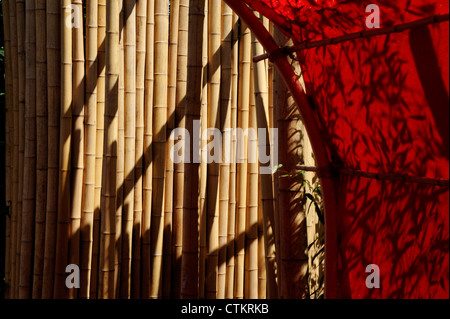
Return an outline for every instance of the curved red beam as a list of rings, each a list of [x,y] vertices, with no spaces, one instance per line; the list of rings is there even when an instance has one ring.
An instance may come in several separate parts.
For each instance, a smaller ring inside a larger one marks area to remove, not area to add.
[[[337,206],[335,190],[336,190],[333,176],[329,175],[320,176],[322,186],[325,211],[325,279],[325,297],[329,299],[333,299],[338,297],[338,279],[337,275],[338,255],[337,226]],[[302,116],[307,131],[310,139],[317,164],[321,168],[330,169],[331,165],[323,137],[318,125],[316,118],[310,104],[298,78],[285,56],[279,55],[273,62],[282,76],[294,99]],[[270,56],[281,49],[271,35],[249,7],[242,0],[224,0],[232,9],[248,26],[258,39]]]

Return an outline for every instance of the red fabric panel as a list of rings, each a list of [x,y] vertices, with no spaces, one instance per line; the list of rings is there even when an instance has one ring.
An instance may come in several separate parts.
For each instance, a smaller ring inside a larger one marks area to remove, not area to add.
[[[330,38],[366,29],[366,7],[370,4],[375,4],[380,7],[381,17],[381,27],[387,27],[396,24],[408,22],[438,14],[447,14],[449,10],[449,1],[441,0],[436,1],[430,0],[399,0],[395,1],[387,0],[285,0],[243,0],[254,9],[260,12],[273,21],[284,31],[297,42]]]
[[[449,180],[449,23],[445,22],[398,33],[357,40],[303,51],[299,54],[308,94],[316,110],[328,143],[327,148],[334,163],[346,168],[375,173],[398,174]],[[449,298],[449,188],[413,183],[382,181],[352,176],[341,176],[337,184],[339,214],[338,218],[339,250],[339,292],[341,298]],[[380,5],[382,27],[416,20],[438,14],[448,14],[448,1],[338,1],[244,0],[273,21],[297,42],[335,37],[365,29],[366,5],[372,3]],[[367,289],[365,267],[370,264],[380,265],[382,289]]]

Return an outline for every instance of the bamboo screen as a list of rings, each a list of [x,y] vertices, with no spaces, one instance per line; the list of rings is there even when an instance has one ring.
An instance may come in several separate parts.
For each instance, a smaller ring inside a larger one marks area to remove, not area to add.
[[[314,165],[311,148],[299,115],[280,77],[269,62],[252,63],[252,57],[264,53],[263,48],[236,15],[221,0],[3,0],[6,64],[7,198],[11,213],[7,220],[6,279],[8,287],[6,294],[9,298],[312,298],[320,296],[323,268],[318,256],[324,253],[318,235],[323,227],[310,207],[312,203],[305,194],[317,186],[317,176],[297,170],[296,165]],[[213,135],[198,140],[194,134],[212,129],[222,133],[235,128],[261,128],[267,132],[266,138],[251,136],[240,139],[235,135],[212,154],[209,147]],[[273,174],[260,174],[261,161],[249,161],[258,146],[268,155],[272,143],[278,144],[279,167]],[[74,288],[68,288],[68,264],[79,267],[79,279]],[[281,43],[287,40],[264,19],[265,25]],[[171,161],[182,150],[188,158],[183,163]],[[267,129],[278,127],[278,139]],[[172,134],[186,129],[189,134]],[[195,163],[194,157],[205,159]]]

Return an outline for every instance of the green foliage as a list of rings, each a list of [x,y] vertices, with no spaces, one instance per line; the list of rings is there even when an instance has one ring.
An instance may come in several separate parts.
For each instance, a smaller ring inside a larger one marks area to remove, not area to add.
[[[281,164],[274,167],[273,173],[279,172],[281,178],[288,178],[288,177],[297,179],[302,185],[303,193],[302,195],[303,205],[308,213],[314,204],[314,210],[322,227],[318,227],[324,230],[325,221],[324,208],[322,198],[322,189],[320,184],[314,186],[306,177],[306,171],[297,171],[294,173],[283,170],[283,165]],[[314,263],[318,258],[320,267],[324,266],[325,258],[325,232],[320,232],[312,243],[311,242],[307,248],[308,253],[313,249],[317,250],[313,256],[311,262]],[[310,292],[310,297],[314,297],[316,299],[324,299],[324,274],[321,274],[315,291]]]

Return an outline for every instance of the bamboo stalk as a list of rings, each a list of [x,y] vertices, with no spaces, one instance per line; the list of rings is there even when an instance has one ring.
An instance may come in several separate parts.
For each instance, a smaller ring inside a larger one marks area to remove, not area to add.
[[[59,169],[59,187],[58,208],[57,227],[56,248],[55,275],[54,298],[68,298],[68,290],[65,284],[66,275],[65,271],[68,260],[69,236],[70,214],[70,160],[71,134],[72,122],[72,31],[71,26],[66,23],[67,19],[71,16],[71,12],[70,8],[71,0],[63,0],[61,19],[62,34],[61,37],[61,62],[62,66],[61,83],[61,103],[60,126],[60,146]]]
[[[44,259],[46,204],[47,190],[48,139],[47,76],[46,28],[46,0],[35,0],[36,8],[36,90],[39,94],[36,95],[36,133],[37,137],[36,152],[36,202],[35,231],[34,265],[33,286],[33,299],[40,299],[42,295],[42,286]]]
[[[206,298],[213,299],[217,298],[217,291],[219,247],[218,239],[219,235],[219,185],[220,164],[215,159],[217,155],[211,159],[211,151],[208,146],[208,163],[208,176],[207,203],[208,207],[207,212],[208,252],[206,274]],[[220,129],[220,113],[221,59],[220,49],[221,41],[221,2],[217,0],[209,0],[209,59],[208,104],[208,128]],[[217,140],[211,140],[208,133],[209,144],[213,143],[217,145]],[[221,149],[214,148],[214,152],[218,152],[220,157]]]
[[[207,148],[207,140],[202,134],[207,131],[209,122],[208,119],[208,78],[207,69],[209,54],[208,49],[209,35],[209,1],[205,1],[205,16],[203,28],[202,55],[202,64],[201,101],[200,122],[201,130],[200,134],[201,140],[200,144],[201,150],[201,155],[199,187],[198,216],[199,238],[199,252],[198,256],[199,260],[199,288],[198,297],[201,299],[205,298],[206,267],[207,251],[207,202],[206,198],[207,194],[207,171],[208,167],[206,158],[208,157]]]
[[[255,98],[255,82],[251,76],[250,81],[250,87],[249,126],[248,149],[248,173],[247,202],[246,219],[245,223],[246,227],[245,244],[246,248],[245,255],[246,262],[245,267],[245,279],[244,298],[249,299],[258,299],[258,226],[258,176],[258,152],[257,154],[258,139],[256,134],[257,128],[256,103]],[[254,73],[253,62],[251,68],[251,73]]]
[[[104,133],[104,122],[106,91],[105,85],[106,69],[106,0],[98,0],[98,14],[97,45],[98,49],[97,58],[97,116],[96,139],[96,158],[95,177],[94,212],[93,237],[92,267],[91,274],[90,297],[97,300],[98,294],[99,255],[100,245],[100,223],[101,197],[102,187],[103,165]]]
[[[31,298],[32,292],[32,279],[34,236],[34,223],[36,192],[36,33],[34,29],[36,21],[35,14],[35,0],[27,0],[25,8],[26,20],[25,43],[26,61],[26,65],[25,118],[25,138],[24,163],[23,199],[21,233],[21,243],[19,293],[19,299],[27,299]]]
[[[124,198],[123,194],[124,188],[125,151],[125,85],[124,81],[125,75],[124,50],[124,0],[119,0],[119,31],[120,29],[119,42],[120,49],[119,58],[119,72],[118,111],[118,139],[116,179],[116,219],[115,223],[116,227],[115,248],[115,252],[114,256],[115,260],[115,281],[114,283],[115,297],[120,298],[121,267],[122,251],[122,230],[123,208],[123,202]]]
[[[122,257],[121,267],[123,284],[126,289],[121,297],[130,298],[131,294],[132,258],[133,230],[134,197],[135,169],[136,162],[135,153],[136,146],[135,142],[136,134],[136,12],[135,8],[136,4],[136,0],[124,0],[124,14],[126,18],[124,26],[124,39],[125,83],[125,110],[124,114],[125,126],[125,160],[124,173],[125,177],[124,184],[123,222]]]
[[[258,251],[258,299],[267,299],[267,281],[266,270],[265,253],[264,234],[263,207],[262,197],[261,190],[261,180],[259,175],[258,200]]]
[[[83,209],[81,221],[80,266],[81,271],[79,297],[87,300],[90,296],[90,284],[92,265],[93,237],[93,233],[95,198],[96,139],[97,97],[97,50],[98,46],[97,39],[98,4],[97,0],[91,0],[87,2],[86,15],[86,71],[85,92],[86,96],[85,141],[85,173],[83,203]]]
[[[10,260],[10,276],[8,282],[9,286],[7,293],[9,298],[14,298],[14,292],[16,273],[16,264],[15,260],[16,252],[17,229],[18,199],[16,194],[18,193],[18,177],[19,145],[19,109],[18,72],[18,55],[17,32],[16,5],[15,1],[10,0],[9,5],[9,16],[11,48],[11,62],[12,81],[13,87],[9,94],[12,94],[13,126],[11,133],[13,135],[12,160],[12,173],[11,214],[11,238],[9,258]]]
[[[24,177],[24,162],[25,134],[25,86],[26,76],[25,53],[25,0],[16,0],[16,7],[17,38],[18,56],[18,110],[19,114],[18,118],[19,138],[18,149],[19,153],[18,160],[18,181],[17,204],[16,240],[15,245],[16,254],[15,255],[15,263],[14,294],[13,293],[14,298],[19,298],[19,291],[21,246],[22,213],[23,201]]]
[[[247,191],[247,154],[248,136],[244,135],[238,142],[238,151],[237,178],[238,182],[237,189],[237,205],[236,228],[236,249],[235,253],[236,257],[235,284],[235,299],[242,299],[244,296],[244,275],[245,241],[246,217]],[[248,129],[249,121],[249,109],[250,75],[251,47],[251,36],[248,28],[243,22],[241,26],[240,57],[239,101],[238,110],[238,125],[244,132]]]
[[[279,127],[278,119],[280,118],[281,109],[275,106],[279,105],[284,105],[281,94],[285,91],[283,80],[280,73],[275,69],[273,71],[273,77],[271,82],[273,90],[273,121],[272,126],[278,129]],[[281,247],[281,226],[280,217],[281,213],[280,208],[279,183],[280,177],[279,179],[280,173],[278,170],[274,175],[273,180],[274,187],[275,209],[275,227],[276,225],[275,239],[277,247]],[[274,38],[281,46],[287,40],[281,41],[280,37],[282,36],[281,32],[275,25],[272,32]],[[278,282],[282,283],[284,279],[283,274],[283,270],[280,266],[277,273]],[[281,283],[278,287],[278,294],[281,299],[282,296],[282,287]],[[277,264],[281,266],[281,252],[277,256]],[[272,142],[274,143],[278,143],[279,139]],[[287,37],[283,35],[284,39]]]
[[[163,249],[163,254],[162,295],[164,299],[170,299],[171,287],[172,247],[173,238],[172,237],[173,232],[174,188],[174,164],[170,153],[174,148],[174,140],[169,138],[167,142],[166,151],[166,158],[165,169],[166,173],[165,186],[164,211],[164,226]],[[169,38],[168,92],[167,125],[167,132],[170,134],[175,128],[176,93],[177,75],[177,62],[178,40],[179,16],[180,4],[180,0],[174,0],[170,2],[170,18]]]
[[[308,298],[308,286],[307,269],[308,259],[305,253],[307,247],[306,226],[306,217],[303,207],[299,206],[301,202],[301,185],[295,176],[296,170],[296,166],[302,160],[299,154],[299,148],[302,144],[299,132],[299,127],[300,115],[292,97],[288,96],[288,91],[281,77],[277,73],[275,79],[278,83],[273,84],[277,88],[274,105],[276,110],[280,110],[278,115],[279,127],[279,161],[283,166],[283,170],[294,176],[279,178],[279,211],[283,212],[280,216],[280,243],[279,252],[281,259],[280,268],[282,276],[281,297],[286,298]],[[278,30],[275,31],[275,37],[279,42],[288,45],[288,39]],[[289,282],[285,279],[292,278]]]
[[[146,299],[150,298],[151,265],[151,225],[153,177],[153,107],[154,85],[154,7],[154,1],[150,1],[147,5],[146,46],[145,96],[144,115],[144,161],[143,184],[143,207],[142,230],[142,298]]]
[[[218,276],[218,289],[217,299],[225,299],[226,287],[227,255],[228,237],[228,225],[230,194],[230,171],[233,151],[232,146],[231,116],[232,86],[232,23],[233,17],[231,8],[222,2],[221,59],[221,103],[220,103],[222,139],[222,162],[220,166],[219,207],[219,241]]]
[[[194,161],[185,165],[185,189],[183,223],[182,273],[182,283],[181,294],[182,298],[196,298],[198,295],[198,277],[199,273],[198,266],[198,188],[199,184],[198,173],[199,165]],[[186,106],[186,128],[192,138],[194,135],[194,121],[199,120],[201,107],[202,61],[202,48],[204,21],[205,0],[190,0],[189,11],[189,28],[188,37],[191,48],[188,53],[188,66],[187,83]],[[196,153],[196,147],[191,143],[194,149],[193,153],[194,157]]]
[[[61,20],[60,1],[56,0],[48,0],[46,4],[47,6],[47,26],[46,30],[47,60],[47,75],[48,111],[48,155],[46,212],[44,261],[43,270],[43,276],[42,299],[49,299],[53,297],[54,276],[56,248],[56,230],[58,203],[58,197],[59,145],[59,130],[61,99],[60,93],[61,87],[61,55],[60,51],[61,39]]]
[[[132,271],[134,278],[134,298],[140,298],[141,282],[140,278],[141,260],[141,248],[143,203],[142,199],[143,193],[143,168],[144,146],[144,109],[145,87],[145,60],[146,38],[146,27],[147,1],[138,1],[136,4],[136,129],[135,152],[136,163],[135,168],[134,212],[133,241],[133,262]]]
[[[264,233],[267,277],[268,297],[272,299],[277,298],[278,294],[277,280],[275,271],[277,269],[275,253],[276,252],[274,232],[275,219],[274,210],[274,201],[272,183],[272,175],[267,173],[261,173],[261,186],[263,207]],[[254,70],[255,96],[256,100],[257,126],[265,131],[265,140],[259,140],[259,148],[265,150],[265,154],[271,154],[270,149],[269,115],[266,70],[264,63],[256,63]],[[253,50],[255,54],[260,54],[264,49],[253,34]],[[269,171],[272,172],[272,168],[268,167]]]
[[[234,286],[235,264],[235,244],[234,246],[236,227],[236,175],[237,171],[236,154],[237,139],[236,134],[232,134],[232,159],[230,167],[230,186],[228,224],[227,270],[226,271],[226,290],[225,297],[228,299],[234,299]],[[232,39],[231,64],[232,68],[231,73],[232,82],[231,95],[231,126],[234,133],[237,127],[238,101],[238,89],[239,81],[238,77],[239,61],[239,47],[237,42],[239,33],[238,22],[238,16],[233,12],[232,19]]]
[[[151,263],[152,269],[150,291],[150,297],[154,299],[162,297],[162,267],[163,241],[161,240],[164,233],[164,206],[165,170],[167,117],[168,75],[168,63],[167,59],[169,46],[169,0],[155,0],[155,53],[154,74],[155,78],[154,87],[154,106],[153,129],[153,190],[151,231],[152,233],[152,242],[151,251],[152,261]]]
[[[183,241],[182,242],[183,220],[184,181],[184,163],[174,163],[174,206],[173,229],[172,276],[171,298],[179,299],[181,296],[181,264]],[[188,42],[189,12],[189,0],[180,0],[179,9],[178,44],[177,53],[177,68],[176,91],[176,105],[175,124],[176,128],[184,129],[186,125],[185,112],[185,104],[187,80],[187,64]],[[186,136],[180,137],[176,137],[181,145],[185,153],[186,151]]]
[[[72,105],[73,109],[72,118],[72,124],[73,130],[71,142],[71,197],[70,218],[71,222],[70,227],[70,238],[69,263],[79,265],[80,257],[80,230],[82,210],[82,206],[84,159],[84,105],[85,83],[85,68],[84,47],[83,22],[83,15],[82,17],[83,7],[82,0],[72,0],[72,6],[75,11],[74,18],[74,25],[79,27],[72,28],[73,44],[73,98]],[[70,289],[70,298],[76,298],[77,289]]]
[[[13,163],[13,138],[14,134],[13,117],[13,86],[11,58],[11,47],[10,14],[10,0],[5,0],[2,4],[3,23],[4,33],[5,57],[5,71],[6,107],[6,119],[5,126],[6,136],[5,140],[6,144],[6,177],[5,186],[6,184],[5,204],[11,208],[12,200],[12,192],[11,194],[13,175],[13,171],[12,167]],[[6,220],[5,257],[5,283],[10,284],[11,266],[11,228],[12,224],[10,215]],[[4,294],[5,298],[9,298],[9,289],[7,289]]]
[[[102,206],[101,229],[99,276],[100,298],[114,298],[114,280],[115,262],[114,258],[115,244],[116,181],[117,155],[118,121],[118,90],[119,62],[120,49],[119,44],[119,0],[111,0],[106,3],[106,70],[105,87],[106,91],[105,116],[104,152],[102,190]]]

